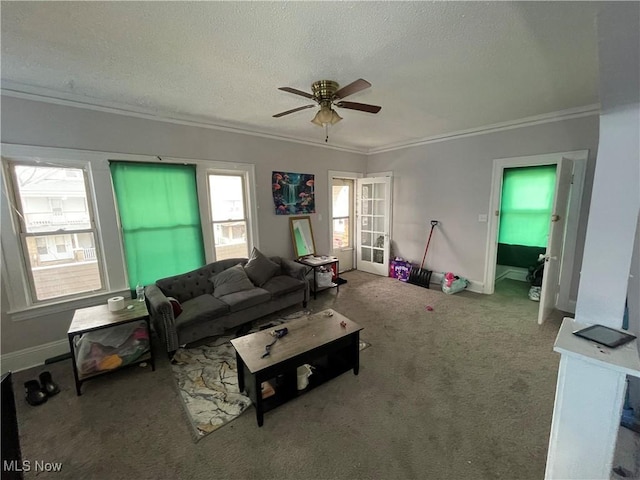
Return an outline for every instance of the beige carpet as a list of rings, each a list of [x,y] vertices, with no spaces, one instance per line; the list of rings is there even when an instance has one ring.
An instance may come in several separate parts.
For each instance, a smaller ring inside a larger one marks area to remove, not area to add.
[[[194,440],[198,441],[238,417],[251,406],[251,399],[239,391],[237,375],[236,353],[230,342],[236,335],[223,335],[178,350],[174,356],[171,367],[187,418],[193,429]],[[289,321],[309,315],[309,311],[299,311],[283,316],[276,313],[256,321],[250,332],[257,331],[267,326],[284,325]],[[360,351],[371,345],[360,339]]]
[[[43,367],[16,374],[17,400],[24,459],[63,462],[62,473],[38,475],[38,479],[88,478],[111,479],[181,478],[190,479],[233,478],[351,479],[358,478],[395,479],[538,479],[543,478],[559,357],[551,350],[561,319],[561,313],[540,327],[535,323],[538,304],[527,299],[527,285],[508,280],[499,283],[496,295],[488,296],[466,292],[452,295],[360,272],[348,272],[337,296],[335,289],[322,292],[310,305],[310,310],[335,309],[365,327],[361,335],[375,346],[362,354],[359,376],[347,373],[266,414],[264,426],[258,429],[252,409],[199,443],[192,442],[190,426],[185,421],[168,359],[160,355],[156,371],[137,367],[85,383],[82,397],[75,396],[70,361],[49,366],[63,391],[42,406],[31,407],[21,398],[22,382],[36,377]],[[25,478],[36,478],[32,471]],[[281,313],[293,313],[298,307]]]

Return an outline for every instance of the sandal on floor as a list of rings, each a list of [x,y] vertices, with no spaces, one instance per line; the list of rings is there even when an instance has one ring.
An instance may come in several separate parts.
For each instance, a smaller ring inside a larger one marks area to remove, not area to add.
[[[36,380],[30,380],[24,383],[25,391],[25,397],[27,401],[30,405],[35,406],[39,405],[47,401],[47,396],[41,389],[39,382]]]
[[[52,381],[52,377],[50,372],[46,371],[39,375],[40,382],[42,385],[42,390],[47,396],[51,396],[55,395],[60,392],[58,385]]]

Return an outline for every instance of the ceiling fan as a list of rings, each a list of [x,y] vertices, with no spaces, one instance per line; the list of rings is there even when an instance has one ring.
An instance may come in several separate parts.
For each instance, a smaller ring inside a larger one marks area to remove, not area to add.
[[[342,101],[342,99],[365,89],[371,87],[371,83],[363,79],[359,79],[341,88],[337,82],[330,80],[320,80],[313,83],[311,87],[313,93],[309,93],[290,87],[279,87],[280,90],[298,95],[314,100],[317,104],[310,104],[273,115],[275,119],[293,113],[320,105],[320,109],[311,121],[313,123],[319,126],[333,125],[343,119],[332,107],[336,107],[357,110],[375,114],[379,112],[382,107],[373,105],[346,101]]]

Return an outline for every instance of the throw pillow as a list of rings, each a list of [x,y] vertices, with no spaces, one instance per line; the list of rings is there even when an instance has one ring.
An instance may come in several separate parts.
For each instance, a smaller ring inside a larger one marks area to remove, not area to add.
[[[171,305],[173,311],[174,317],[174,319],[178,317],[182,312],[183,311],[182,307],[180,303],[176,298],[172,297],[167,297]]]
[[[242,265],[243,264],[238,264],[211,277],[210,280],[214,286],[214,290],[213,294],[217,299],[225,295],[255,288],[247,276]]]
[[[247,275],[254,285],[261,287],[279,271],[280,267],[279,265],[268,258],[256,248],[254,247],[247,263],[244,268]]]

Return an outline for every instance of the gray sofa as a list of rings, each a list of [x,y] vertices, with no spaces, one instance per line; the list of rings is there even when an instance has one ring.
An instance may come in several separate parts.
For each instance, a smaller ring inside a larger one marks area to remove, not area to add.
[[[248,258],[236,258],[217,261],[186,273],[158,280],[154,284],[144,288],[151,321],[163,341],[170,356],[181,346],[211,336],[223,334],[225,330],[237,327],[268,314],[300,302],[305,309],[309,296],[309,287],[304,266],[291,260],[274,257],[267,257],[278,266],[269,265],[271,269],[266,275],[269,279],[259,287],[251,284],[244,290],[224,295],[223,287],[214,285],[217,275],[228,269],[243,270],[238,264],[247,267]],[[255,272],[255,262],[252,270],[254,279],[261,276],[261,272]],[[178,315],[174,316],[174,309],[177,305]],[[236,272],[226,272],[224,276]]]

